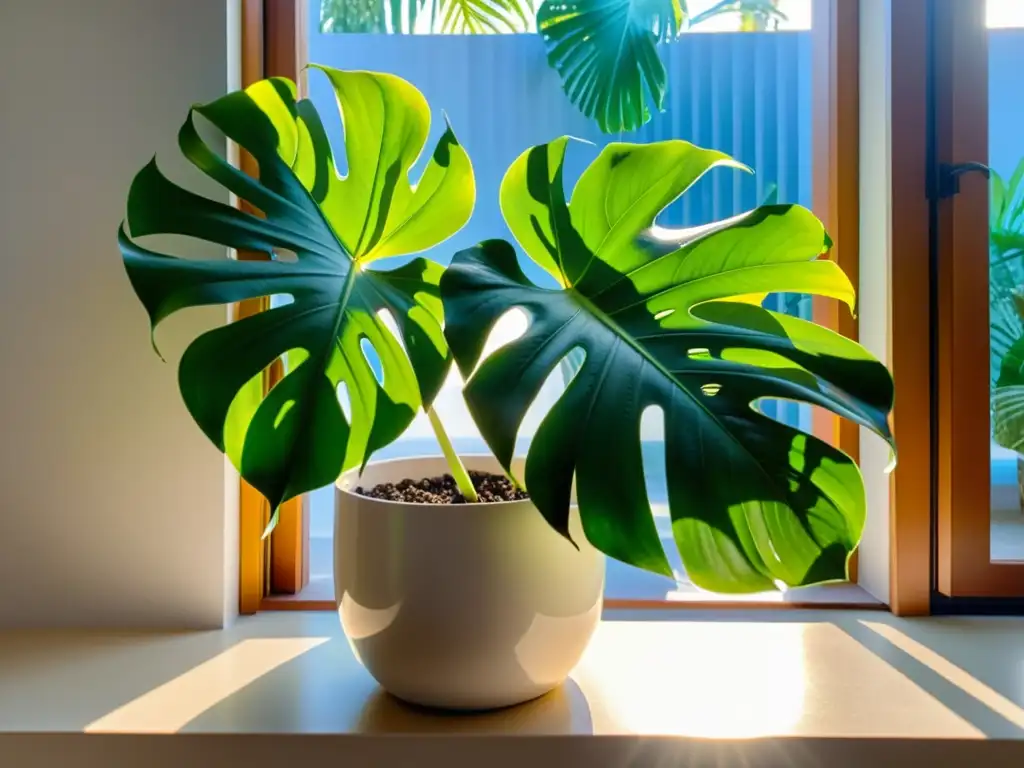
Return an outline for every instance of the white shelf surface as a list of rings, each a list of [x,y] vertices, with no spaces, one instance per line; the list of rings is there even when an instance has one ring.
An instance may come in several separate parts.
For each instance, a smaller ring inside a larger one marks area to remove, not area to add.
[[[253,742],[228,737],[262,734],[256,763],[287,743],[300,750],[324,749],[323,736],[339,737],[334,752],[395,748],[396,740],[379,737],[403,734],[402,745],[448,743],[461,757],[514,736],[515,750],[563,742],[585,751],[594,734],[637,749],[670,750],[710,749],[710,744],[741,746],[746,750],[801,741],[818,758],[848,738],[854,756],[878,744],[897,751],[905,738],[941,759],[984,740],[1024,738],[1024,618],[941,618],[901,620],[879,611],[721,610],[676,609],[659,611],[607,612],[584,659],[563,687],[526,705],[486,714],[446,715],[409,707],[384,694],[354,658],[333,613],[277,612],[241,619],[230,630],[198,633],[18,632],[0,636],[0,754],[27,750],[24,765],[58,744],[76,744],[70,754],[82,756],[108,742],[110,766],[118,749],[153,749],[154,766],[177,750],[252,749]],[[118,736],[106,742],[96,734],[135,734],[134,741]],[[1022,740],[1002,747],[1024,747]]]

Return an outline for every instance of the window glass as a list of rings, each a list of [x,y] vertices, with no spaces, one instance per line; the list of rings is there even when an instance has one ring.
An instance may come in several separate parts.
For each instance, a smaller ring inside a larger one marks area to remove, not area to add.
[[[1024,380],[1017,369],[1024,343],[1024,168],[1024,103],[1016,74],[1024,65],[1024,0],[988,0],[989,45],[989,164],[992,170],[990,212],[990,325],[993,437],[991,457],[991,557],[993,561],[1024,560],[1024,462],[1019,453],[1024,450]]]
[[[771,14],[711,13],[718,0],[689,0],[688,9],[695,22],[680,41],[658,47],[669,77],[664,109],[638,130],[607,135],[571,103],[563,91],[558,73],[549,66],[541,37],[514,23],[499,30],[518,34],[444,34],[428,10],[411,20],[408,1],[392,3],[375,0],[310,0],[309,60],[338,68],[387,71],[407,79],[423,92],[432,108],[431,147],[443,132],[442,109],[472,158],[479,194],[471,223],[428,256],[446,264],[455,252],[487,238],[510,238],[498,206],[497,191],[505,170],[525,148],[568,134],[583,140],[569,149],[566,194],[584,167],[610,141],[645,142],[676,138],[725,151],[756,170],[753,175],[727,169],[713,170],[661,216],[659,224],[676,227],[698,225],[744,212],[769,199],[811,206],[811,0],[776,0]],[[676,577],[673,581],[610,560],[606,591],[608,598],[679,599],[694,595],[675,549],[667,510],[660,414],[650,411],[641,426],[649,495],[657,525]],[[487,453],[460,395],[461,383],[454,372],[434,405],[460,452]],[[331,578],[333,491],[327,488],[312,495],[311,577]],[[398,441],[377,454],[377,458],[437,454],[439,450],[427,419],[421,415]],[[342,127],[327,80],[311,71],[309,93],[325,121],[328,133],[339,147]],[[556,376],[548,382],[528,416],[519,439],[524,450],[544,413],[562,390]],[[761,406],[777,418],[810,429],[810,410],[792,403],[768,402]],[[776,294],[765,301],[767,307],[810,318],[810,300],[803,297]],[[492,343],[510,339],[526,320],[510,316],[498,329]],[[541,283],[548,277],[532,264],[523,264],[528,276]]]

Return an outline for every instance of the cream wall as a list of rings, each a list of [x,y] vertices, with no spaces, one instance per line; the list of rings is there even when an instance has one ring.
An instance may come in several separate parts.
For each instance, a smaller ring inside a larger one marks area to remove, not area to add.
[[[220,308],[170,320],[158,339],[170,362],[164,365],[151,351],[145,313],[133,297],[114,241],[129,181],[155,151],[172,178],[190,179],[175,151],[174,137],[190,103],[222,95],[228,85],[230,53],[237,45],[237,0],[3,0],[0,7],[0,358],[5,364],[0,389],[0,627],[41,625],[215,627],[230,619],[237,607],[237,479],[189,420],[176,390],[176,358],[196,332],[225,319]]]
[[[862,0],[860,7],[860,172],[860,251],[859,326],[860,341],[881,360],[889,362],[891,245],[891,222],[890,59],[889,7],[893,0]],[[878,599],[888,604],[890,597],[890,476],[885,472],[890,460],[890,447],[868,429],[861,429],[860,465],[864,477],[868,513],[859,556],[859,585]]]

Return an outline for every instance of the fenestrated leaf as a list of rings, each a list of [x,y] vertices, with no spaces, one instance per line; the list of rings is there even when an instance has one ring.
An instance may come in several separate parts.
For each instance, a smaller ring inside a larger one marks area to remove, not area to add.
[[[545,0],[537,14],[537,27],[546,44],[549,64],[558,71],[567,95],[583,114],[596,120],[601,130],[607,133],[635,130],[650,119],[649,101],[661,110],[667,86],[666,72],[656,50],[658,41],[672,39],[679,30],[683,13],[679,3],[672,0]]]
[[[129,194],[127,224],[118,235],[124,262],[135,291],[149,313],[153,327],[180,309],[274,295],[290,295],[291,302],[202,334],[187,347],[179,366],[179,385],[188,410],[205,433],[274,507],[291,497],[332,482],[342,470],[363,464],[375,450],[391,442],[408,426],[421,404],[433,401],[448,371],[449,358],[441,327],[442,310],[437,287],[443,267],[420,257],[392,271],[368,267],[370,260],[427,250],[454,233],[469,219],[475,198],[470,160],[448,127],[415,188],[407,176],[426,141],[430,112],[421,94],[396,76],[323,69],[332,83],[343,117],[349,174],[339,177],[319,116],[309,101],[296,104],[294,83],[275,78],[192,109],[179,134],[180,150],[200,171],[262,212],[259,217],[197,195],[169,181],[152,161],[135,177]],[[150,251],[135,239],[167,232],[269,255],[268,261],[190,260]],[[194,126],[194,113],[202,116],[256,158],[259,179],[250,178],[223,160],[204,143]],[[283,355],[289,358],[287,374],[261,399],[260,373]],[[367,343],[375,350],[383,380],[379,381],[362,348]],[[394,336],[378,315],[385,310],[395,318],[402,341]],[[337,397],[342,384],[349,394],[351,417],[347,419]],[[276,249],[295,253],[294,262],[274,258]]]
[[[669,231],[655,226],[655,217],[712,166],[736,164],[725,156],[677,140],[648,145],[610,144],[582,175],[567,206],[560,189],[563,141],[534,148],[515,163],[503,188],[502,209],[513,233],[533,232],[522,240],[528,256],[560,278],[562,289],[539,288],[524,277],[511,244],[493,240],[459,253],[441,281],[448,342],[467,383],[465,397],[476,422],[498,459],[510,470],[516,435],[524,415],[553,368],[565,360],[574,377],[537,429],[528,453],[524,481],[536,505],[551,525],[568,537],[568,508],[573,479],[586,538],[608,555],[652,571],[670,573],[649,509],[641,453],[640,420],[647,407],[660,407],[664,417],[668,499],[676,542],[688,574],[696,585],[722,592],[749,592],[842,579],[863,527],[865,500],[859,469],[847,455],[813,436],[768,418],[756,406],[762,398],[786,399],[819,405],[869,428],[891,441],[887,418],[894,394],[889,372],[862,347],[825,328],[735,298],[773,292],[813,293],[854,304],[853,286],[833,262],[818,258],[829,243],[820,222],[802,206],[768,205],[722,222],[689,230]],[[514,307],[526,311],[530,322],[525,334],[480,361],[484,342],[497,320]]]

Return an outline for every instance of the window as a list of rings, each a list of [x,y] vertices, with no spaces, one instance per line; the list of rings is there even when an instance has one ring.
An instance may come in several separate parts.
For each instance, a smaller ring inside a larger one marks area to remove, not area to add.
[[[1024,596],[1024,510],[1022,506],[1024,432],[1021,414],[1021,378],[1024,326],[1024,141],[1020,129],[1024,107],[1013,73],[1024,63],[1024,2],[990,2],[986,9],[972,4],[939,3],[935,20],[934,86],[936,94],[933,132],[938,188],[933,190],[936,278],[934,343],[937,369],[938,480],[937,519],[937,591],[950,599]],[[990,181],[979,172],[990,168]]]
[[[445,109],[473,162],[479,194],[472,222],[431,256],[445,263],[456,250],[506,232],[494,192],[510,162],[527,147],[567,133],[590,142],[570,149],[567,191],[600,146],[615,140],[640,141],[680,138],[724,150],[757,170],[753,176],[722,169],[711,173],[660,217],[659,223],[675,226],[700,224],[748,210],[769,199],[833,208],[828,215],[819,211],[832,230],[841,208],[813,185],[835,187],[820,134],[833,132],[835,91],[842,86],[832,72],[832,35],[814,34],[812,4],[822,27],[838,28],[855,52],[856,28],[830,20],[832,1],[779,0],[776,15],[707,14],[717,3],[694,0],[688,6],[695,23],[683,42],[661,48],[669,80],[665,109],[636,131],[607,135],[570,103],[561,89],[557,72],[548,66],[540,38],[534,34],[483,35],[431,33],[432,19],[399,20],[400,34],[380,34],[396,28],[388,3],[383,18],[355,12],[354,4],[307,0],[308,5],[292,12],[275,9],[276,25],[302,24],[309,60],[337,67],[389,71],[412,81],[426,96],[434,112],[433,141],[441,134],[437,113]],[[665,506],[665,481],[660,416],[654,411],[642,426],[649,495],[657,525],[677,578],[670,580],[610,560],[605,597],[631,604],[704,598],[688,581],[676,551]],[[309,494],[300,522],[282,520],[280,541],[285,545],[284,570],[308,569],[308,584],[299,593],[300,603],[332,599],[334,490],[330,487]],[[452,374],[435,406],[461,453],[488,452],[460,398],[458,377]],[[398,441],[376,454],[380,458],[438,453],[427,419],[421,415]],[[830,430],[828,419],[820,422],[807,406],[768,401],[763,407],[770,415],[806,429]],[[326,81],[312,73],[307,94],[320,108],[329,136],[342,136],[341,123]],[[524,449],[541,417],[560,392],[560,381],[547,383],[519,435]],[[821,312],[805,297],[777,295],[768,298],[769,307],[808,318]],[[796,590],[782,600],[834,600],[839,593],[827,588],[823,594]],[[824,321],[855,335],[855,324],[831,308]],[[516,331],[514,317],[494,334],[509,339]],[[274,540],[268,560],[272,569],[282,564]],[[849,81],[857,75],[854,57],[840,75]],[[850,451],[857,441],[833,434]],[[845,268],[855,267],[855,248],[851,248]],[[855,590],[852,600],[871,600],[865,593]],[[275,37],[281,30],[264,30]]]
[[[1000,383],[1000,371],[1012,347],[1024,334],[1018,297],[1024,288],[1024,137],[1019,129],[1024,121],[1024,100],[1013,97],[1012,71],[1024,65],[1024,6],[1004,4],[990,8],[990,28],[988,32],[989,112],[989,151],[987,164],[992,168],[989,235],[990,243],[990,341],[993,384]],[[1024,561],[1024,462],[1017,452],[1024,434],[1017,435],[1014,392],[1007,393],[1007,389],[1016,384],[1010,375],[993,398],[995,436],[992,445],[992,509],[990,554],[993,561]]]

